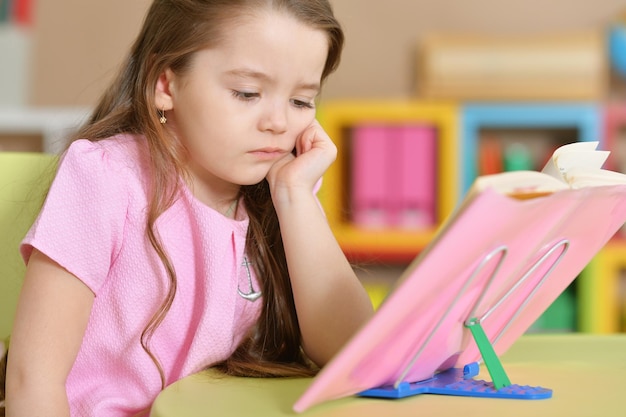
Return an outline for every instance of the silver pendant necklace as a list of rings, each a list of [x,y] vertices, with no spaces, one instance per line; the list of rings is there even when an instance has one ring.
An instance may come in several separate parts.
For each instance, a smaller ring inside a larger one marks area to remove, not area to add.
[[[255,301],[261,297],[262,293],[261,291],[256,291],[254,290],[251,276],[250,267],[251,264],[246,256],[244,256],[244,260],[242,264],[245,267],[248,280],[249,288],[249,292],[245,293],[240,290],[239,285],[237,289],[239,296],[249,301]]]

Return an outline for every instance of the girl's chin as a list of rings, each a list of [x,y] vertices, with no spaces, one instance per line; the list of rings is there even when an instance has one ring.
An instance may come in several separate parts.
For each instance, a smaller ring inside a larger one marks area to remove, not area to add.
[[[230,175],[228,177],[228,181],[234,184],[242,186],[246,186],[255,185],[263,181],[267,176],[272,166],[271,164],[262,164],[265,166],[261,166],[245,167],[239,166],[239,168],[233,168]]]
[[[242,180],[242,181],[238,183],[242,186],[250,186],[258,184],[265,180],[267,173],[265,175],[261,175],[253,176],[243,179]]]

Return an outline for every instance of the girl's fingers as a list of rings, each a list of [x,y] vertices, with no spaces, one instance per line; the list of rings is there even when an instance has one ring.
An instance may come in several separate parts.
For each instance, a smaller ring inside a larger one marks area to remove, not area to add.
[[[336,156],[336,148],[334,144],[318,122],[314,120],[299,136],[296,141],[296,156],[290,154],[275,163],[268,174],[268,179],[272,187],[277,184],[286,185],[301,185],[305,184],[313,187],[332,163]]]

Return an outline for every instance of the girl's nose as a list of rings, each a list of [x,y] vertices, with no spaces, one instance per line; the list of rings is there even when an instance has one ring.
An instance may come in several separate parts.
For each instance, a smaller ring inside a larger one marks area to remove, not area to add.
[[[278,134],[284,133],[287,129],[287,106],[279,104],[270,104],[262,116],[259,124],[260,130]]]

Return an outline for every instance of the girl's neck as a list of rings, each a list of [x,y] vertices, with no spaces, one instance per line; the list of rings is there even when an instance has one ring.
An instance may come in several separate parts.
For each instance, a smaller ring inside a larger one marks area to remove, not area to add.
[[[227,217],[231,218],[235,218],[237,213],[238,200],[240,196],[241,186],[224,180],[211,174],[194,162],[192,158],[187,159],[187,174],[184,179],[189,190],[198,201]]]
[[[199,181],[190,178],[187,182],[187,185],[192,195],[200,202],[229,218],[235,218],[237,213],[239,196],[239,188],[232,187],[224,190],[216,190]]]

